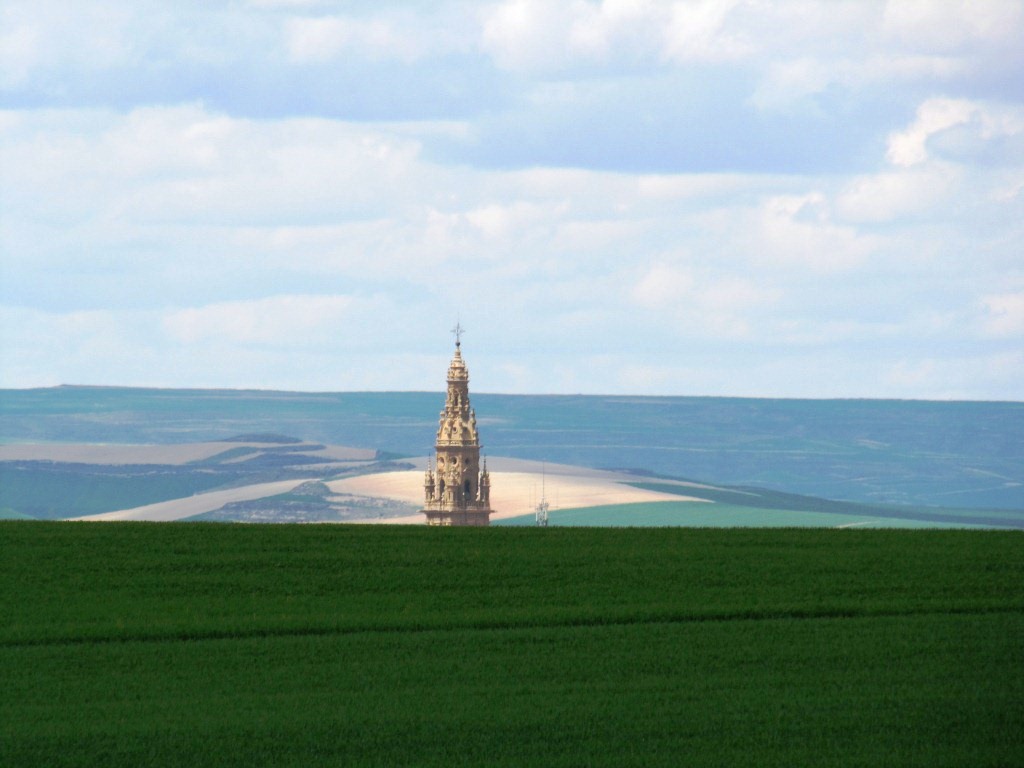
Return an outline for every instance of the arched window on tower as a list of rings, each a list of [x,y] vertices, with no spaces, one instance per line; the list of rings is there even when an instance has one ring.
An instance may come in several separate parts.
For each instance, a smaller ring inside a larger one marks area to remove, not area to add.
[[[472,498],[471,494],[472,492],[472,487],[471,482],[468,478],[464,484],[465,495],[467,499]]]

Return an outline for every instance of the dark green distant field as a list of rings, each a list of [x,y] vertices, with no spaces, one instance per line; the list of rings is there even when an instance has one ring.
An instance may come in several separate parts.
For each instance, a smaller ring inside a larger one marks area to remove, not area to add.
[[[537,765],[1008,766],[1024,764],[1024,533],[995,531],[588,529],[434,529],[415,527],[93,524],[2,521],[0,533],[0,766]]]

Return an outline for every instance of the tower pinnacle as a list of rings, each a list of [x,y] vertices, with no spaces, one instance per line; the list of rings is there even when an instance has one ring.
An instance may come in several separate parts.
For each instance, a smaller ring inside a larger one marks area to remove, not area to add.
[[[456,338],[456,348],[448,369],[445,406],[440,415],[435,447],[436,452],[433,470],[429,463],[424,480],[425,504],[421,511],[426,515],[428,524],[448,526],[457,525],[488,526],[491,511],[489,504],[490,478],[485,465],[480,464],[480,446],[475,413],[470,404],[468,384],[469,374],[460,352],[462,328],[458,322],[452,331]]]

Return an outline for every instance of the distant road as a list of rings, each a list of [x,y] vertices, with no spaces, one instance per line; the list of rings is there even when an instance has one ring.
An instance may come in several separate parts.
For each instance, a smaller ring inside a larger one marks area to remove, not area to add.
[[[128,509],[68,519],[79,521],[145,521],[164,522],[180,520],[219,509],[228,503],[253,500],[289,492],[303,483],[315,478],[307,478],[257,484],[197,494],[192,496]]]

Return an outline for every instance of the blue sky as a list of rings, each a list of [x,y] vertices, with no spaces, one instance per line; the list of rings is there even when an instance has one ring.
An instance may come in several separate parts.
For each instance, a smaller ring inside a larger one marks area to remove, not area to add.
[[[67,383],[314,390],[441,390],[456,319],[468,329],[463,346],[477,392],[1024,399],[1024,2],[1008,0],[779,0],[416,2],[6,0],[0,17],[0,387],[32,387]]]

